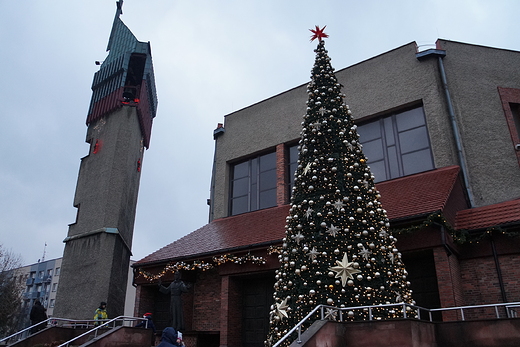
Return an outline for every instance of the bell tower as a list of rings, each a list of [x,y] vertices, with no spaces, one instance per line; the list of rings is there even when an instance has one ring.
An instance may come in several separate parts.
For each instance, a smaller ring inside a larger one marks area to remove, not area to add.
[[[76,221],[69,225],[68,234],[64,241],[65,245],[59,284],[54,312],[56,317],[75,319],[92,319],[95,310],[101,301],[107,302],[107,311],[110,318],[123,315],[137,201],[144,150],[149,148],[153,120],[156,114],[157,101],[150,46],[149,42],[139,42],[120,18],[123,0],[116,2],[117,8],[107,48],[108,56],[100,65],[99,71],[95,73],[92,85],[92,97],[86,121],[87,127],[86,142],[90,144],[88,156],[82,157],[73,205],[77,208]]]

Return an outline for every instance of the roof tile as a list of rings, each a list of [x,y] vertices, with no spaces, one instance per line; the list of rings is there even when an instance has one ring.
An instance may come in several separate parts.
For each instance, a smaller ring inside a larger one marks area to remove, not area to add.
[[[136,264],[152,263],[187,257],[210,254],[214,252],[225,251],[248,246],[281,240],[285,235],[285,219],[289,212],[289,205],[285,205],[223,218],[215,220],[140,260]],[[381,195],[381,201],[390,220],[400,219],[435,212],[443,209],[453,188],[460,170],[458,166],[451,166],[375,184]]]
[[[481,229],[496,226],[505,225],[516,222],[520,222],[520,199],[516,199],[500,203],[476,208],[459,211],[457,214],[455,227],[456,229],[473,230]]]

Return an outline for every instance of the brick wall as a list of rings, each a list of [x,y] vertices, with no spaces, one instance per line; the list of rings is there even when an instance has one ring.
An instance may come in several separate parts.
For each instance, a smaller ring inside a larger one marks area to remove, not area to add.
[[[145,286],[141,285],[136,287],[136,295],[134,311],[134,317],[142,317],[144,313],[150,312],[153,313],[155,305],[154,303],[155,295],[154,291],[157,291],[157,287]]]
[[[444,247],[437,247],[433,249],[439,292],[441,307],[453,307],[463,305],[461,292],[460,271],[461,271],[457,257],[453,254],[449,254]],[[460,319],[459,313],[455,311],[443,312],[443,321]]]
[[[210,270],[198,272],[196,281],[192,289],[193,295],[196,299],[193,303],[191,330],[202,331],[220,331],[221,299],[221,282],[217,270],[212,269]]]

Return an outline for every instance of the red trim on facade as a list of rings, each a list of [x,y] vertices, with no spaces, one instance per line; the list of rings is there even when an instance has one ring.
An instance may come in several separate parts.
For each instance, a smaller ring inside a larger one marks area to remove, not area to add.
[[[520,165],[520,150],[516,150],[516,146],[520,144],[520,135],[517,128],[515,124],[514,117],[512,112],[510,103],[520,104],[520,89],[510,88],[506,88],[498,87],[498,91],[501,99],[502,106],[506,119],[515,151],[519,165]]]
[[[288,166],[288,154],[286,149],[285,144],[279,144],[276,148],[276,155],[277,161],[276,165],[277,181],[277,188],[276,192],[277,198],[277,206],[283,205],[289,203],[289,199],[288,182],[288,172],[287,174]]]
[[[139,120],[140,127],[143,138],[143,145],[147,148],[149,148],[153,119],[150,110],[150,101],[147,92],[148,85],[144,79],[139,89],[138,102],[133,104],[132,106],[136,106]],[[87,116],[87,125],[115,111],[123,106],[122,98],[124,87],[121,87],[95,103],[92,109],[92,113]]]
[[[151,134],[153,119],[151,112],[150,103],[149,97],[147,92],[148,90],[148,86],[146,80],[143,79],[141,84],[139,97],[140,101],[137,105],[137,107],[141,129],[143,136],[143,143],[148,150],[150,142]]]
[[[121,96],[123,92],[123,87],[117,89],[100,100],[95,103],[92,108],[92,112],[87,116],[86,124],[88,125],[92,122],[97,120],[110,113],[121,107],[122,107],[120,95]]]

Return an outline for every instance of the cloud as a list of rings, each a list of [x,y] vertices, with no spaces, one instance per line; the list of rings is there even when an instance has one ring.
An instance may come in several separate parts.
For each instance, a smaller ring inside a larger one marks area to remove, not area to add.
[[[434,44],[438,37],[475,44],[520,50],[520,38],[516,33],[520,4],[515,1],[434,0],[420,1],[295,1],[178,1],[152,0],[147,2],[125,1],[121,18],[139,40],[151,42],[159,102],[158,113],[154,123],[150,147],[144,157],[133,245],[134,258],[139,259],[207,223],[209,190],[213,153],[213,129],[227,114],[307,82],[314,60],[315,43],[309,43],[310,29],[317,25],[327,25],[327,47],[335,69],[343,68],[413,41],[423,44]],[[43,246],[47,242],[47,259],[61,257],[68,226],[75,218],[75,210],[72,206],[80,159],[87,153],[85,120],[91,95],[90,86],[97,67],[93,61],[103,60],[115,10],[114,1],[53,1],[35,0],[30,2],[0,2],[0,45],[2,52],[0,91],[2,98],[0,137],[0,183],[3,187],[0,196],[0,237],[5,246],[22,255],[26,264],[36,262],[43,254]]]

